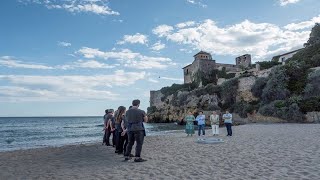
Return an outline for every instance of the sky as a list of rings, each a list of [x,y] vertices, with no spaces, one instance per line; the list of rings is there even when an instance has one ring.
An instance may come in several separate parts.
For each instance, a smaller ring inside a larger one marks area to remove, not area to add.
[[[312,27],[316,22],[320,22],[320,0],[170,0],[12,0],[0,0],[0,116],[88,116],[103,115],[106,108],[116,108],[121,105],[128,107],[134,99],[141,99],[141,109],[146,110],[149,105],[150,90],[157,90],[175,83],[179,84],[183,83],[183,74],[182,67],[192,63],[194,54],[201,50],[211,53],[216,62],[234,64],[237,56],[248,53],[252,55],[253,62],[270,60],[273,56],[303,47],[303,43],[307,41]]]

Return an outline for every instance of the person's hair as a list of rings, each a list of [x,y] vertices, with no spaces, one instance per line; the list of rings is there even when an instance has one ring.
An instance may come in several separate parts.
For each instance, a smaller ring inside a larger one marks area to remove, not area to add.
[[[133,107],[131,106],[130,105],[128,109],[131,109]]]
[[[203,111],[199,111],[199,113],[203,113]]]
[[[105,111],[106,115],[109,111],[109,109],[106,109]]]
[[[122,116],[124,113],[126,109],[124,106],[119,106],[118,109],[116,120],[117,123],[120,123],[121,121]]]
[[[113,113],[115,111],[113,109],[109,109],[108,112],[109,113]]]
[[[132,101],[132,106],[136,106],[140,105],[140,100],[138,99],[136,99]]]

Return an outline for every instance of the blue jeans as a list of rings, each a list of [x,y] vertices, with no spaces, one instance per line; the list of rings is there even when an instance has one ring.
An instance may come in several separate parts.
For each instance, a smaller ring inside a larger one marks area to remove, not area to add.
[[[231,129],[232,125],[231,123],[225,123],[226,129],[227,127],[227,131],[228,135],[227,133],[228,136],[232,136],[232,127]]]
[[[198,133],[199,137],[201,135],[201,131],[202,129],[202,134],[205,135],[205,125],[204,124],[202,125],[198,125]]]
[[[135,156],[136,157],[140,157],[141,155],[142,147],[144,139],[145,133],[145,131],[144,130],[141,130],[137,131],[129,131],[128,134],[128,143],[127,148],[125,154],[125,156],[129,156],[131,154],[132,148],[134,144],[135,140],[136,141]]]

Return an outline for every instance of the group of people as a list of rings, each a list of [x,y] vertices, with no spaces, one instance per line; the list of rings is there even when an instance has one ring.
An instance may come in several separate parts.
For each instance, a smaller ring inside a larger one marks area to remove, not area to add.
[[[142,162],[147,160],[141,158],[141,153],[142,147],[144,140],[144,136],[146,135],[145,130],[143,123],[148,120],[146,113],[142,110],[139,109],[140,104],[140,100],[137,99],[132,101],[132,106],[130,106],[128,110],[123,106],[119,106],[117,110],[114,113],[113,109],[109,109],[105,110],[104,121],[104,129],[103,145],[111,146],[110,142],[110,138],[112,134],[112,146],[115,147],[115,153],[123,154],[126,162],[134,157],[135,157],[134,162]],[[135,155],[131,155],[132,147],[136,141]]]
[[[194,128],[194,123],[196,120],[198,127],[198,133],[199,139],[197,140],[204,140],[205,134],[205,127],[206,123],[205,118],[206,118],[202,111],[199,111],[199,115],[195,118],[192,112],[190,110],[188,114],[184,119],[186,123],[186,127],[185,131],[187,135],[187,136],[191,136],[195,133]],[[215,110],[214,112],[211,114],[209,119],[211,124],[213,137],[219,135],[219,131],[220,117]],[[227,130],[227,136],[232,136],[232,114],[227,110],[226,110],[225,114],[222,115],[222,118]]]

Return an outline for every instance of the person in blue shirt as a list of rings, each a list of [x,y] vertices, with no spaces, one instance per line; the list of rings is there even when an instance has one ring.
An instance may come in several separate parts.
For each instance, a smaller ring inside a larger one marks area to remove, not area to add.
[[[203,111],[200,111],[198,117],[197,115],[196,120],[198,123],[198,133],[199,139],[197,140],[204,140],[205,132],[205,115],[203,115]],[[202,132],[202,139],[201,136],[201,130]]]
[[[226,127],[227,131],[227,136],[232,136],[232,114],[228,112],[230,111],[228,110],[227,109],[225,115],[224,113],[222,118],[224,121],[224,123]]]

